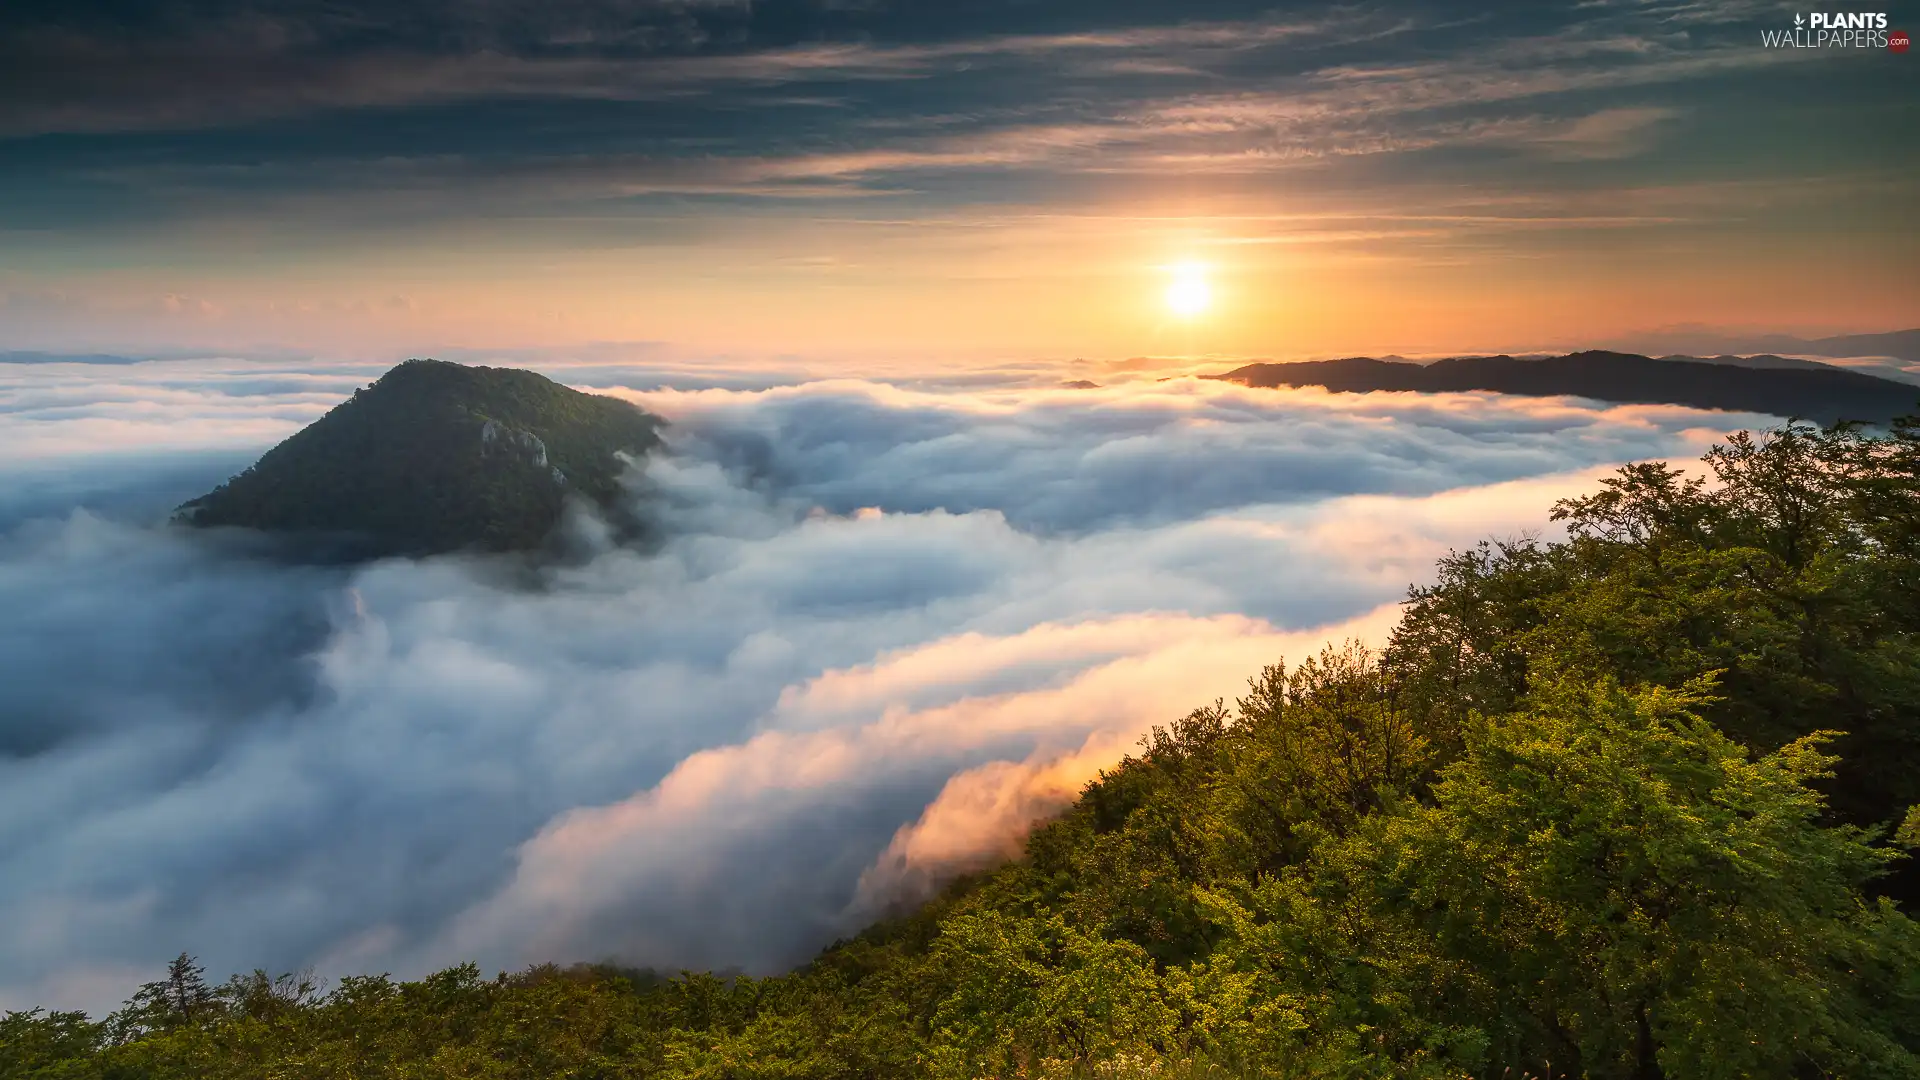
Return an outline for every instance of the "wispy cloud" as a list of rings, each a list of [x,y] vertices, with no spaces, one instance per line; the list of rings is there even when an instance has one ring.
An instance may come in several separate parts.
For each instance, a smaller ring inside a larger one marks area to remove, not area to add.
[[[1205,57],[1232,56],[1291,42],[1329,38],[1369,24],[1359,15],[1338,15],[1294,22],[1263,18],[1057,33],[1003,34],[921,44],[889,44],[867,41],[703,50],[704,38],[605,38],[587,34],[576,49],[511,48],[474,33],[458,51],[381,48],[342,52],[311,27],[272,22],[207,28],[184,38],[93,38],[54,33],[20,35],[14,47],[34,69],[35,93],[8,93],[0,82],[0,132],[76,131],[233,125],[324,109],[407,106],[472,98],[530,97],[639,101],[684,99],[732,87],[922,78],[1008,61],[1076,67],[1086,58],[1109,74],[1138,74],[1156,64],[1171,72],[1203,70]]]
[[[518,306],[472,292],[428,315],[455,250],[502,282],[532,258],[559,267],[621,249],[665,279],[664,259],[708,261],[700,279],[865,264],[872,273],[930,291],[944,274],[975,280],[992,272],[955,257],[955,221],[1022,218],[1031,246],[993,253],[992,266],[1048,264],[1052,281],[1170,257],[1155,247],[1238,249],[1268,293],[1303,273],[1290,253],[1311,248],[1344,267],[1447,268],[1446,276],[1390,284],[1436,299],[1461,280],[1498,278],[1520,261],[1559,268],[1527,288],[1594,289],[1559,322],[1602,321],[1649,301],[1669,307],[1649,319],[1742,318],[1730,308],[1765,289],[1783,326],[1832,319],[1863,330],[1900,320],[1899,253],[1877,221],[1897,217],[1914,148],[1879,134],[1897,127],[1907,92],[1883,57],[1762,49],[1753,30],[1776,15],[1743,1],[1525,6],[1467,12],[1422,0],[1314,9],[1207,0],[1186,4],[760,5],[601,0],[569,5],[345,4],[162,8],[140,16],[52,5],[0,23],[0,242],[7,264],[35,275],[0,311],[16,345],[92,342],[92,327],[202,344],[479,341],[458,329],[497,316],[496,339],[552,342],[667,334],[609,299],[601,265],[570,289],[546,271],[514,279],[541,297]],[[1189,219],[1083,245],[1070,267],[1053,263],[1073,237],[1038,234],[1073,215],[1111,222],[1175,209]],[[1124,349],[1114,318],[1064,314],[1078,298],[1062,298],[1044,348]],[[1600,287],[1592,251],[1630,237],[1658,252],[1666,286],[1634,299],[1643,272],[1612,261]],[[804,332],[798,317],[739,341],[712,316],[671,332],[704,345],[751,348]],[[1279,208],[1320,216],[1322,221],[1225,234],[1212,228],[1243,212]],[[170,293],[214,305],[196,312],[147,313],[145,297]],[[1829,260],[1813,291],[1788,282],[1787,261]],[[1289,326],[1234,349],[1281,349],[1300,328]],[[1735,253],[1748,243],[1796,253],[1772,263]],[[403,315],[378,306],[385,295],[415,296],[421,310]],[[835,317],[849,338],[870,323],[856,306]],[[344,312],[325,326],[301,308],[326,303]],[[966,325],[981,336],[997,321],[973,310]],[[241,257],[259,273],[209,273]],[[1818,255],[1826,235],[1856,258]],[[1312,310],[1342,310],[1343,296],[1320,295]],[[1508,322],[1551,301],[1509,304]],[[1498,340],[1538,339],[1537,328],[1513,329]],[[1338,279],[1347,300],[1364,284]]]

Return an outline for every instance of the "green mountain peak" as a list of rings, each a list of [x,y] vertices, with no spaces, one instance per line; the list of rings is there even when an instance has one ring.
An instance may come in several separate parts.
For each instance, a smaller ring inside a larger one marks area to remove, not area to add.
[[[415,359],[399,365],[269,451],[247,471],[180,508],[176,519],[195,526],[234,526],[344,543],[354,553],[423,555],[458,550],[519,551],[537,548],[552,534],[570,497],[584,499],[626,533],[638,528],[619,481],[625,460],[657,448],[662,420],[620,399],[574,391],[531,371]]]

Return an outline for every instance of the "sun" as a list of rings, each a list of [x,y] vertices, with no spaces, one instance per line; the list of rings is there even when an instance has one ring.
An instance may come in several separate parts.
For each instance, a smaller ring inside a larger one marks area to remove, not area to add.
[[[1206,267],[1196,262],[1182,262],[1169,267],[1172,278],[1164,294],[1165,303],[1171,312],[1181,318],[1194,318],[1206,311],[1212,304],[1212,291],[1206,277]]]

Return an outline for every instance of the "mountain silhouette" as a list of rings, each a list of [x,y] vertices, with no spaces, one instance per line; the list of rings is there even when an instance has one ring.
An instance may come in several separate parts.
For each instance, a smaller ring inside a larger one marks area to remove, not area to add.
[[[1626,350],[1666,351],[1696,353],[1767,353],[1835,358],[1889,357],[1908,362],[1920,362],[1920,328],[1880,333],[1851,334],[1814,338],[1805,338],[1782,334],[1730,334],[1703,327],[1680,326],[1628,335],[1605,343]]]
[[[1702,359],[1686,357],[1653,358],[1629,353],[1587,351],[1545,358],[1522,358],[1505,355],[1450,358],[1426,364],[1359,357],[1323,361],[1250,364],[1213,377],[1256,387],[1319,386],[1338,392],[1407,391],[1430,392],[1486,391],[1527,396],[1570,395],[1617,403],[1669,404],[1704,409],[1772,414],[1829,424],[1841,420],[1880,422],[1919,411],[1920,387],[1819,364],[1772,357]]]
[[[550,538],[570,498],[584,499],[624,533],[639,530],[619,482],[623,455],[640,455],[658,446],[661,420],[622,400],[575,391],[530,371],[460,365],[436,360],[408,360],[266,453],[256,464],[218,488],[179,507],[175,520],[194,526],[241,526],[321,544],[329,553],[351,557],[428,554],[460,550],[500,552],[536,549]]]

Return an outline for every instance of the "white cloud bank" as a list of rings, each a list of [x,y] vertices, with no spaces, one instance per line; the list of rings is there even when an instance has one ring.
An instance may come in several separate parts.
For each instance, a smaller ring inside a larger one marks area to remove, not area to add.
[[[15,506],[0,552],[0,1002],[108,1007],[183,948],[219,972],[256,967],[411,973],[469,957],[490,967],[605,957],[649,965],[779,969],[948,872],[1012,853],[1020,833],[1155,724],[1238,689],[1259,666],[1349,634],[1380,640],[1404,591],[1448,547],[1541,527],[1548,505],[1624,459],[1689,455],[1742,418],[1551,400],[1265,391],[1181,379],[1088,391],[827,381],[757,390],[623,390],[673,419],[676,450],[635,482],[671,535],[655,553],[609,550],[529,584],[478,560],[391,561],[349,571],[283,568],[121,515]],[[168,464],[277,437],[368,376],[356,368],[278,380],[236,364],[0,373],[0,446],[41,448],[1,459],[0,474],[89,476],[90,491],[196,492],[156,490]]]

